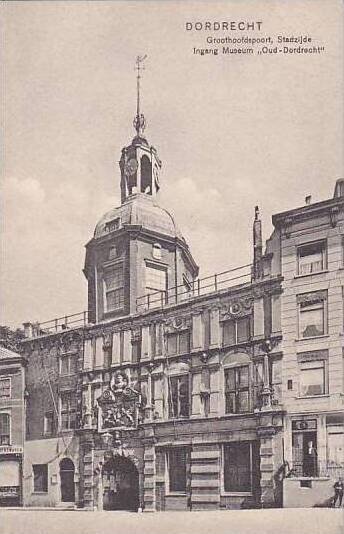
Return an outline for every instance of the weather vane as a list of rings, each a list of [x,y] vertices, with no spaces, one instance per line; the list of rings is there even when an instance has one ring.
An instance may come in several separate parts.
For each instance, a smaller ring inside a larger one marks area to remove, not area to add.
[[[137,106],[136,115],[133,124],[136,131],[138,137],[142,136],[146,125],[145,117],[140,111],[140,82],[141,76],[140,74],[141,70],[144,70],[144,62],[148,55],[143,56],[137,56],[135,69],[137,70]]]

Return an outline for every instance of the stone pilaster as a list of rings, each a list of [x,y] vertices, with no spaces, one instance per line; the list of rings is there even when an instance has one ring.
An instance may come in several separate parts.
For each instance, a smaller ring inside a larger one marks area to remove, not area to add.
[[[214,510],[219,508],[220,504],[220,450],[217,443],[211,444],[200,444],[194,443],[191,452],[191,506],[192,510]]]
[[[88,509],[93,510],[95,505],[94,497],[95,483],[95,476],[94,469],[95,471],[94,458],[94,448],[92,438],[84,442],[83,449],[83,496],[84,508]]]
[[[155,459],[156,461],[155,447],[154,430],[151,428],[146,428],[145,431],[146,436],[144,440],[144,450],[143,489],[144,511],[156,511],[156,506],[155,482],[156,476],[156,470]]]

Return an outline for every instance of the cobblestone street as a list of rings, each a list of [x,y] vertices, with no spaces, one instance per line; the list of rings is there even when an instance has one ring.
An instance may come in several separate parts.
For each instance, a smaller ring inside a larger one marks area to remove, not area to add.
[[[216,530],[216,534],[321,534],[340,534],[343,530],[343,509],[285,509],[207,512],[180,512],[148,513],[140,514],[124,512],[93,512],[48,510],[50,511],[12,510],[0,510],[0,534],[112,534],[116,533],[135,534],[151,534],[155,533],[182,534],[190,532],[197,534],[210,534]]]

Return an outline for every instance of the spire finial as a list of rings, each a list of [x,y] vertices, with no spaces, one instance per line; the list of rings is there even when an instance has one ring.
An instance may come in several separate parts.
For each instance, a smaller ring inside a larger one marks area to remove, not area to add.
[[[140,111],[140,78],[141,80],[140,71],[145,68],[143,63],[147,57],[147,55],[143,56],[137,56],[135,69],[137,70],[137,106],[136,115],[133,124],[136,131],[138,137],[142,137],[144,129],[145,129],[146,123],[144,115]]]

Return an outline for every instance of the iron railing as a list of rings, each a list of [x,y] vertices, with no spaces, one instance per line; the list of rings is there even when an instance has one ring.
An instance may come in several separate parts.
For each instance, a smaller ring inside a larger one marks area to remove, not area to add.
[[[27,333],[26,337],[38,337],[46,335],[65,331],[70,329],[88,325],[88,311],[84,311],[78,313],[57,318],[47,321],[39,323],[29,323],[27,328],[30,330]]]
[[[189,282],[185,281],[182,285],[175,286],[164,291],[155,291],[139,297],[136,300],[136,306],[137,312],[158,308],[162,308],[168,305],[174,305],[198,297],[246,283],[251,282],[252,272],[252,263],[239,267]]]

